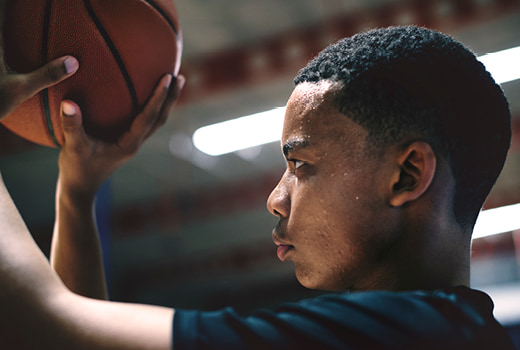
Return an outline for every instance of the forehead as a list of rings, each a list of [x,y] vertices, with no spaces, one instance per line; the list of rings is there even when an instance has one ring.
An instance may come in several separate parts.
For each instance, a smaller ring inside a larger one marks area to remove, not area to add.
[[[328,80],[324,80],[317,83],[306,82],[298,84],[295,88],[288,101],[287,108],[291,109],[291,113],[299,115],[306,114],[318,108],[322,109],[330,107],[331,109],[333,106],[333,100],[337,92],[341,89],[342,85]]]
[[[349,146],[355,143],[359,145],[365,141],[367,133],[363,128],[345,115],[338,111],[335,101],[336,94],[342,87],[341,83],[324,80],[317,83],[302,83],[296,86],[287,104],[282,137],[282,144],[285,150],[292,144],[317,147],[322,146],[331,148],[331,143],[336,146],[340,145]]]

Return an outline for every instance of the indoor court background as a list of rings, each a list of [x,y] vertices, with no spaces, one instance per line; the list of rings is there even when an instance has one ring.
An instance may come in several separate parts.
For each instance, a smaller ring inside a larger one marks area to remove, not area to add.
[[[239,152],[213,157],[198,151],[191,142],[193,131],[202,126],[283,106],[292,91],[292,78],[305,63],[327,45],[342,37],[370,28],[395,24],[412,24],[425,25],[453,35],[480,55],[520,46],[520,0],[283,0],[176,0],[184,39],[184,51],[181,71],[188,79],[177,108],[167,124],[144,146],[136,157],[114,174],[99,193],[99,223],[103,238],[111,298],[117,300],[143,302],[183,308],[214,309],[230,305],[242,312],[316,294],[299,286],[294,277],[292,265],[278,261],[275,247],[271,240],[271,231],[277,220],[265,208],[267,196],[280,178],[285,166],[278,143],[274,142]],[[0,132],[0,168],[7,185],[35,237],[44,251],[48,251],[52,231],[58,150],[30,144],[2,128]],[[520,229],[473,241],[472,286],[488,291],[495,299],[497,316],[520,340]],[[492,208],[520,202],[520,79],[502,84],[510,103],[513,119],[513,142],[505,168],[485,207]]]

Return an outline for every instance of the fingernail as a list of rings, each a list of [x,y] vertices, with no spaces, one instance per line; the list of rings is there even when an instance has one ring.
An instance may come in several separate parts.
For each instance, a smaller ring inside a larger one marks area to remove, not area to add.
[[[184,87],[186,80],[184,76],[183,75],[179,75],[177,78],[179,82],[179,88],[182,89]]]
[[[165,80],[166,88],[169,88],[171,84],[172,80],[172,75],[170,74],[169,73],[166,77],[166,82]]]
[[[74,116],[76,113],[76,109],[74,105],[70,103],[66,102],[62,102],[62,111],[63,115],[68,116]]]
[[[75,58],[71,57],[67,57],[64,62],[65,69],[67,74],[70,74],[76,72],[79,67],[79,63]]]

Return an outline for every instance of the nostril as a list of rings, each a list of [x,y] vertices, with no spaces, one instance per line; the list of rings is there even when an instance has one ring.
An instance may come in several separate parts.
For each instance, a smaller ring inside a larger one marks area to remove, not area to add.
[[[271,214],[280,218],[283,218],[287,216],[289,212],[290,203],[290,199],[286,181],[284,181],[286,175],[284,175],[278,184],[273,190],[269,196],[267,203],[267,208]]]
[[[272,196],[271,199],[272,199],[268,204],[268,208],[272,215],[273,215],[279,218],[283,218],[287,217],[289,210],[289,201],[287,197],[282,197],[278,195],[279,196]]]

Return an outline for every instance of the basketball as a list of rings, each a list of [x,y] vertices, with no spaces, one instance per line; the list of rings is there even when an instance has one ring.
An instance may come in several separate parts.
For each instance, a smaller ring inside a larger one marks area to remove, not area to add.
[[[62,100],[69,99],[77,103],[82,111],[84,128],[87,134],[104,141],[113,142],[127,130],[135,117],[144,106],[163,75],[167,73],[177,74],[180,67],[182,44],[182,38],[176,9],[172,0],[11,0],[7,2],[4,31],[5,62],[10,70],[19,73],[27,73],[58,57],[70,54],[78,59],[80,68],[73,76],[27,100],[1,122],[9,129],[23,138],[42,145],[58,147],[64,142],[60,119],[60,104]]]

